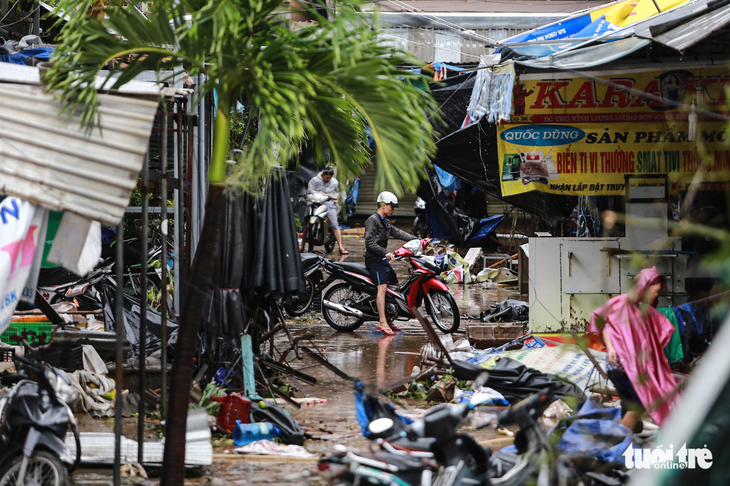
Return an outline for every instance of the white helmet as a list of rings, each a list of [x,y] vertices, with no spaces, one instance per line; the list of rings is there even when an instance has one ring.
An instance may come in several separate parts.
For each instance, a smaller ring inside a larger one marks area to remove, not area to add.
[[[391,204],[394,208],[398,206],[398,200],[395,194],[391,192],[387,191],[383,191],[378,195],[377,200],[378,206],[385,204]]]

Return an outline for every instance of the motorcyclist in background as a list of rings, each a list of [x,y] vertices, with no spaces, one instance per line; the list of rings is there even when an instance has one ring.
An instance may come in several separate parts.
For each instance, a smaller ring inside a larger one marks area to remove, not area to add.
[[[329,224],[334,234],[339,247],[340,254],[346,255],[350,253],[344,247],[342,241],[341,231],[339,227],[337,216],[337,200],[339,197],[339,182],[333,177],[334,171],[332,167],[327,166],[318,174],[309,181],[307,193],[310,194],[322,193],[329,196],[332,199],[324,203],[327,208],[327,213]]]

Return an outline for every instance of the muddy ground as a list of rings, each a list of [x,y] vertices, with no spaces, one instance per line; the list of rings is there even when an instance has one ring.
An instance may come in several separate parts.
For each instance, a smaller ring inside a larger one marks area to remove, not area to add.
[[[334,365],[346,373],[378,388],[410,375],[417,363],[421,348],[427,341],[426,334],[415,319],[400,324],[404,332],[388,338],[376,330],[376,323],[366,323],[353,333],[339,333],[330,328],[318,313],[311,312],[299,318],[287,321],[291,331],[296,335],[306,332],[315,333],[314,343]],[[317,439],[305,441],[304,447],[311,453],[322,454],[337,443],[365,450],[371,445],[361,435],[355,415],[353,385],[307,357],[291,364],[296,368],[317,378],[317,385],[302,385],[302,392],[307,396],[327,399],[327,404],[298,409],[287,408],[304,429],[315,435]],[[239,485],[262,484],[327,484],[316,476],[316,459],[250,457],[231,454],[232,444],[227,435],[214,434],[214,465],[190,473],[186,483]],[[486,290],[482,284],[462,285],[450,285],[462,314],[477,316],[491,304],[509,298],[520,298],[514,287]],[[81,469],[72,476],[73,484],[111,484],[112,469]],[[342,257],[337,251],[327,257],[356,262],[363,262],[364,238],[353,236],[344,239],[350,254]],[[511,443],[511,439],[488,429],[474,433],[477,439],[495,449],[499,449]],[[113,431],[113,420],[95,420],[88,417],[80,417],[82,431]],[[425,402],[411,399],[402,402],[404,413],[418,414],[429,406]],[[125,419],[124,432],[127,437],[136,438],[136,419]],[[159,484],[157,479],[125,478],[126,484]],[[394,266],[401,282],[407,274],[406,263],[396,262]],[[467,321],[462,321],[459,332],[454,336],[456,342],[463,338]],[[147,423],[150,435],[154,434],[157,424],[153,418]],[[397,249],[402,243],[391,240],[389,249]]]

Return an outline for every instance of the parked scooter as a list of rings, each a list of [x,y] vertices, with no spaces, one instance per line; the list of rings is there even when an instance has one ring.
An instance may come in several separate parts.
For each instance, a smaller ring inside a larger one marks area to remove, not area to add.
[[[358,453],[339,446],[332,455],[321,458],[318,468],[320,473],[335,484],[365,484],[383,485],[397,484],[419,486],[500,485],[519,485],[547,464],[547,460],[553,457],[552,446],[537,421],[556,397],[547,389],[541,393],[529,397],[497,415],[480,428],[513,425],[520,426],[515,441],[520,456],[508,453],[492,453],[490,449],[482,447],[470,435],[457,432],[474,409],[490,399],[484,394],[475,394],[470,401],[454,405],[445,404],[434,407],[421,418],[406,426],[390,417],[376,418],[367,426],[371,436],[381,449],[369,454]],[[487,382],[489,372],[477,365],[453,360],[453,374],[458,379],[472,379],[479,384]]]
[[[17,356],[15,360],[17,373],[0,375],[0,381],[5,386],[16,383],[9,397],[0,400],[1,429],[0,442],[2,449],[0,456],[0,485],[26,485],[59,486],[68,485],[68,474],[78,467],[81,455],[79,430],[70,406],[79,395],[64,371],[55,368],[47,367],[36,361]],[[76,457],[72,458],[65,444],[65,439],[70,424],[76,441]]]
[[[314,297],[319,285],[323,279],[323,272],[322,272],[324,257],[314,253],[303,253],[300,255],[302,263],[306,286],[306,290],[296,295],[290,303],[285,303],[282,305],[287,314],[291,317],[297,317],[302,315],[307,312],[313,303]]]
[[[81,310],[97,310],[100,306],[100,299],[95,286],[107,276],[111,275],[114,262],[110,260],[105,260],[91,272],[80,278],[61,267],[48,270],[40,275],[37,289],[43,298],[51,304],[55,304],[64,301],[71,301],[76,300]]]
[[[313,253],[315,246],[324,245],[326,252],[331,252],[334,248],[336,244],[336,240],[333,229],[329,225],[327,214],[327,208],[325,203],[333,199],[325,194],[317,193],[319,194],[308,194],[307,199],[308,203],[307,208],[307,215],[305,219],[305,226],[303,230],[303,236],[302,251],[306,244],[308,253]]]
[[[410,309],[425,304],[426,311],[440,330],[445,333],[452,333],[459,329],[460,315],[458,307],[446,284],[438,279],[439,269],[426,258],[421,257],[423,248],[428,244],[428,240],[412,240],[394,252],[395,260],[407,259],[410,264],[410,276],[400,287],[389,285],[386,294],[386,315],[389,320],[408,320],[414,317]],[[323,296],[322,308],[325,321],[336,330],[347,332],[355,330],[367,321],[375,321],[379,320],[376,302],[377,289],[370,277],[370,273],[364,264],[324,260],[324,267],[331,275],[321,287],[327,288]],[[343,280],[329,287],[327,285],[337,280]]]
[[[413,223],[411,234],[424,238],[428,237],[429,231],[426,216],[426,202],[422,198],[418,197],[415,202],[414,209],[416,216]]]

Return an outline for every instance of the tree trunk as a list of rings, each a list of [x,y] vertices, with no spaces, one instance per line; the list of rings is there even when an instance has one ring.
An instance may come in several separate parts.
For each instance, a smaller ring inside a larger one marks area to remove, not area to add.
[[[212,158],[209,170],[209,191],[203,228],[189,278],[185,282],[182,313],[175,350],[170,390],[168,397],[168,412],[165,430],[165,446],[161,482],[161,486],[183,486],[185,477],[185,458],[187,418],[192,377],[194,356],[205,298],[208,290],[220,235],[221,218],[229,139],[229,106],[224,97],[220,95],[216,116]]]
[[[186,425],[189,405],[194,355],[196,348],[203,304],[206,297],[219,239],[220,217],[225,186],[221,184],[210,184],[202,235],[193,263],[190,278],[186,280],[181,320],[179,327],[170,387],[167,419],[165,429],[165,446],[161,482],[162,486],[183,485],[185,476]]]

